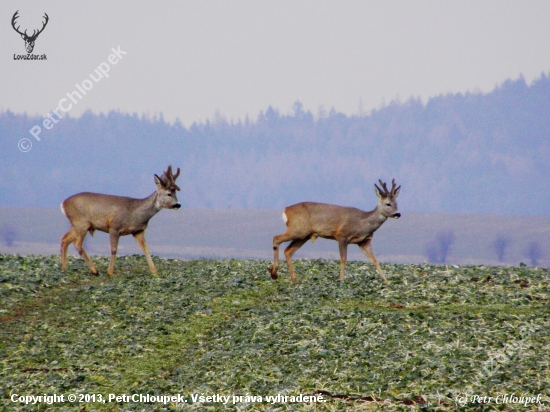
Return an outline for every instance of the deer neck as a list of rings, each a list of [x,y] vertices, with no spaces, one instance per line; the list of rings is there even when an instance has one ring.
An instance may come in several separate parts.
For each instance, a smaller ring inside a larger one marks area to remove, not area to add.
[[[378,205],[377,204],[376,208],[369,212],[368,213],[368,218],[369,223],[377,229],[378,228],[387,220],[387,217],[382,214]]]
[[[158,202],[158,194],[156,191],[146,198],[141,200],[140,204],[136,209],[137,214],[147,221],[149,220],[163,208]]]

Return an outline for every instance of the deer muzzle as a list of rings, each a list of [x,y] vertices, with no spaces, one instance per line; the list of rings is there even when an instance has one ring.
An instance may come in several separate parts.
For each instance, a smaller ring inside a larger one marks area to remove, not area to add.
[[[397,219],[401,217],[401,214],[400,213],[396,213],[390,217]]]
[[[181,204],[179,203],[177,203],[171,208],[175,209],[179,209],[181,206]]]

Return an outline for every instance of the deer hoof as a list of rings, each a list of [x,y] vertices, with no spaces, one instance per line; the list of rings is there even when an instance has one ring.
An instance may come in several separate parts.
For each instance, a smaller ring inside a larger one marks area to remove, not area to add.
[[[268,272],[269,272],[273,280],[274,279],[278,279],[278,276],[276,272],[274,272],[273,268],[268,268]]]

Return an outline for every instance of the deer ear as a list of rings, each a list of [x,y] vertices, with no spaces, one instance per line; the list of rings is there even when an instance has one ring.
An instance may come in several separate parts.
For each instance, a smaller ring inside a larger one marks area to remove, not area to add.
[[[154,176],[154,180],[156,185],[161,188],[165,188],[165,185],[161,178],[157,177],[159,176],[155,174]]]
[[[384,194],[380,188],[375,184],[374,183],[375,191],[375,192],[378,198],[383,198],[384,196]]]

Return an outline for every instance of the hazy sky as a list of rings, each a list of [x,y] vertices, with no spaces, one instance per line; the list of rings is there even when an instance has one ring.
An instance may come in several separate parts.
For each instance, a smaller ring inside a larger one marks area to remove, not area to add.
[[[505,80],[523,75],[528,83],[550,70],[550,1],[341,1],[148,1],[5,1],[0,2],[0,109],[44,116],[87,79],[104,62],[109,64],[108,76],[83,86],[93,86],[69,111],[71,116],[79,116],[83,111],[104,112],[111,110],[152,115],[162,112],[166,120],[180,119],[187,127],[194,121],[212,119],[217,111],[228,120],[254,118],[270,105],[284,113],[291,112],[293,103],[298,100],[316,115],[321,106],[350,114],[371,110],[398,98],[403,102],[412,96],[424,99],[448,92],[489,91]],[[17,9],[19,13],[18,25],[30,32],[40,27],[44,11],[49,15],[49,23],[36,41],[34,55],[47,54],[46,61],[14,61],[14,54],[26,55],[23,39],[12,29],[10,22]],[[120,48],[125,54],[114,64],[107,63],[112,48]]]

